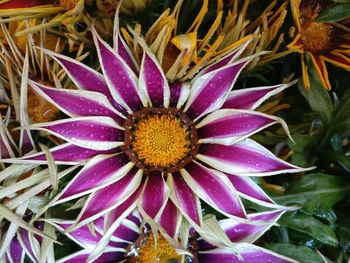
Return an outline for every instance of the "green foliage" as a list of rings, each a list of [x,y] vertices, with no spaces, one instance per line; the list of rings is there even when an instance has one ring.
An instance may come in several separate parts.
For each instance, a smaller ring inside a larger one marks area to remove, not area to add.
[[[279,222],[280,224],[290,228],[309,235],[318,241],[326,245],[333,246],[338,246],[338,241],[335,233],[333,229],[328,225],[323,223],[319,220],[313,217],[306,215],[302,213],[298,212],[299,213],[293,213],[289,215],[282,218]]]
[[[299,246],[291,244],[285,243],[277,243],[275,244],[267,244],[265,247],[280,254],[284,255],[304,263],[310,263],[323,262],[321,257],[318,253],[307,247],[303,246]]]
[[[337,22],[346,19],[350,16],[350,2],[346,0],[336,0],[338,1],[333,1],[340,3],[327,9],[321,11],[316,20],[318,22]]]
[[[285,205],[296,205],[301,207],[302,211],[308,214],[313,214],[316,209],[324,209],[326,210],[331,208],[338,202],[343,199],[346,193],[350,191],[350,186],[346,186],[345,182],[340,178],[336,176],[324,174],[308,174],[304,176],[299,180],[292,183],[290,188],[286,192],[284,195],[278,197],[274,197],[274,199],[277,203]]]

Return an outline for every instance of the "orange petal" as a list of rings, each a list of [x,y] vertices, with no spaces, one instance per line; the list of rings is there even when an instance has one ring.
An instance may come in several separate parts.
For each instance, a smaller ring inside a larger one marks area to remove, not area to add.
[[[350,70],[350,58],[336,51],[334,51],[328,54],[324,54],[320,57],[324,60],[331,63],[336,66],[340,67],[346,70]]]
[[[331,85],[329,81],[327,68],[326,67],[325,62],[320,56],[309,53],[314,66],[319,77],[323,85],[326,89],[331,89]]]

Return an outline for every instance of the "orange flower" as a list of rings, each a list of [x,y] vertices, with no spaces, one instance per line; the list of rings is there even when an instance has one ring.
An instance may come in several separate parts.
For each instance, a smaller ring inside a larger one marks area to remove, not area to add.
[[[310,89],[310,84],[308,72],[308,66],[305,60],[307,55],[311,59],[312,63],[315,68],[320,80],[325,88],[330,89],[331,85],[329,81],[327,68],[325,62],[329,62],[346,70],[350,70],[350,55],[349,51],[350,45],[350,32],[347,26],[350,22],[349,20],[338,23],[317,22],[316,18],[319,16],[320,11],[331,6],[331,1],[296,0],[291,0],[291,6],[297,33],[293,41],[288,46],[289,49],[301,53],[302,74],[305,88]]]

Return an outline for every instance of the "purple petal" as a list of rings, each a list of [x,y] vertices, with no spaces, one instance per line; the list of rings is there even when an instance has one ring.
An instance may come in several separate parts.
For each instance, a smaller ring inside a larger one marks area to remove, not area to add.
[[[190,91],[190,87],[188,84],[184,83],[175,83],[170,85],[170,106],[178,108],[178,109],[182,107],[186,101],[189,95]]]
[[[117,40],[118,45],[117,46],[117,51],[120,56],[127,64],[133,72],[134,72],[137,76],[139,72],[138,67],[135,60],[134,59],[130,50],[129,49],[129,48],[120,35],[119,36]]]
[[[14,157],[14,156],[13,149],[12,151],[10,144],[9,146],[9,141],[7,137],[6,136],[4,140],[1,136],[0,139],[0,155],[1,159],[5,159],[7,158]]]
[[[85,90],[91,91],[95,91],[106,95],[110,94],[107,86],[102,75],[96,71],[90,68],[84,64],[76,60],[66,56],[55,53],[51,51],[46,52],[55,59],[65,70],[71,79],[75,84],[79,88]]]
[[[247,38],[244,43],[232,51],[227,55],[222,58],[216,62],[203,69],[202,71],[198,73],[198,76],[205,74],[223,67],[231,63],[237,59],[251,42],[252,38]]]
[[[170,99],[170,92],[168,84],[165,76],[163,72],[161,67],[154,56],[146,51],[145,51],[143,56],[140,73],[139,82],[140,89],[142,89],[145,93],[149,99],[150,106],[157,107],[168,107]]]
[[[184,180],[181,174],[177,172],[172,175],[172,183],[169,184],[172,185],[172,199],[177,205],[182,212],[188,220],[193,221],[195,224],[200,225],[201,219],[201,215],[200,204],[198,198]]]
[[[34,90],[46,99],[57,107],[66,114],[72,117],[81,116],[102,116],[111,117],[119,123],[121,122],[121,114],[112,106],[104,95],[96,92],[85,91],[81,90],[77,90],[59,89],[46,87],[38,83],[32,82],[30,83]]]
[[[175,238],[177,235],[180,219],[181,218],[178,210],[171,200],[169,199],[168,199],[167,203],[158,221],[159,223],[165,230],[170,237]]]
[[[51,147],[50,151],[56,164],[61,164],[72,165],[81,163],[90,159],[97,155],[102,154],[110,154],[115,152],[115,149],[104,151],[99,151],[81,147],[70,143],[66,143],[52,148]],[[22,158],[21,161],[35,161],[39,164],[46,163],[46,155],[40,151],[39,153],[28,155]],[[44,161],[42,162],[37,162],[38,161]]]
[[[125,218],[130,215],[130,214],[135,208],[142,192],[143,186],[142,184],[125,202],[118,206],[109,213],[108,216],[106,224],[106,229],[108,229],[112,227],[116,222],[120,222]]]
[[[112,239],[116,239],[115,238],[120,241],[121,240],[125,241],[129,243],[134,243],[140,235],[141,234],[141,230],[140,225],[136,225],[133,221],[128,220],[129,216],[127,218],[123,220],[123,222],[116,230],[113,234],[113,235]]]
[[[168,188],[165,182],[161,173],[156,172],[149,174],[143,194],[141,198],[141,206],[144,212],[151,218],[155,218],[161,209],[165,205],[168,194]]]
[[[118,181],[103,188],[94,193],[90,199],[87,202],[82,211],[80,221],[86,220],[93,217],[96,218],[117,206],[123,202],[127,199],[137,190],[140,185],[142,177],[142,173],[138,172],[138,171],[135,167],[126,175]]]
[[[191,91],[187,102],[184,110],[192,117],[198,117],[204,114],[211,112],[220,108],[224,102],[229,92],[232,88],[238,76],[244,67],[248,64],[249,60],[244,60],[246,61],[236,63],[219,69],[215,71],[205,74],[196,79],[192,85]]]
[[[22,245],[20,243],[17,238],[13,238],[11,243],[8,255],[11,260],[11,262],[16,263],[22,263],[24,259],[24,253]]]
[[[103,187],[107,183],[112,183],[122,176],[128,172],[132,165],[129,162],[128,157],[122,154],[115,155],[107,156],[101,155],[94,158],[89,161],[79,173],[75,176],[61,193],[59,199],[59,203],[76,198],[82,196],[91,192],[95,189]]]
[[[243,206],[232,185],[225,175],[219,172],[212,169],[207,168],[197,163],[194,162],[186,166],[186,168],[181,170],[181,174],[186,182],[197,195],[207,203],[214,207],[215,209],[220,211],[226,215],[231,216],[242,218],[246,218],[245,210],[244,210]]]
[[[265,148],[251,139],[246,139],[236,143],[236,144],[228,146],[216,144],[201,144],[200,152],[196,157],[214,168],[224,172],[231,173],[238,175],[261,176],[278,174],[288,172],[299,172],[305,170],[290,164],[278,158]]]
[[[248,177],[238,176],[230,174],[227,174],[227,177],[231,182],[234,187],[241,196],[256,203],[267,206],[274,206],[275,204],[273,200],[250,178]]]
[[[141,109],[143,105],[140,95],[137,89],[137,78],[129,67],[121,57],[101,39],[94,33],[95,44],[97,48],[99,56],[100,63],[105,77],[108,85],[114,98],[125,108],[130,111],[136,111]]]
[[[228,145],[233,144],[238,141],[248,137],[277,122],[284,124],[283,120],[279,118],[256,112],[226,109],[227,110],[219,110],[210,114],[201,121],[195,128],[199,128],[198,133],[200,138],[200,143],[218,143]]]
[[[220,225],[232,242],[244,242],[253,243],[269,229],[273,226],[273,225],[280,217],[285,211],[279,210],[277,211],[272,211],[260,213],[252,214],[248,215],[249,223],[239,223],[231,219],[227,219],[219,221]]]
[[[123,145],[124,137],[124,133],[118,125],[110,117],[81,117],[77,118],[73,118],[67,119],[46,123],[33,124],[30,128],[35,129],[44,130],[49,132],[60,138],[77,145],[83,147],[96,150],[108,150]]]
[[[5,159],[11,157],[8,149],[2,138],[0,136],[0,155],[1,159]]]
[[[262,103],[267,99],[272,96],[277,94],[287,88],[297,83],[294,81],[287,84],[282,84],[273,86],[269,86],[253,88],[243,89],[239,90],[235,90],[229,93],[229,95],[226,100],[222,107],[222,108],[233,109],[244,109],[253,110],[257,108]]]
[[[95,258],[94,263],[113,263],[123,261],[125,258],[125,251],[115,251],[111,252],[106,252],[104,253],[96,259]],[[58,263],[86,263],[88,258],[89,258],[91,251],[87,250],[82,250],[78,252],[77,252],[59,260]]]
[[[67,236],[71,238],[77,243],[81,246],[86,248],[93,249],[99,242],[102,237],[102,235],[96,231],[94,235],[92,234],[90,229],[89,229],[88,225],[85,225],[68,233],[66,233]],[[74,221],[70,222],[58,222],[57,224],[61,229],[66,230],[73,225]]]
[[[20,241],[22,246],[25,250],[26,254],[32,259],[36,259],[36,258],[34,254],[34,250],[32,242],[29,236],[29,232],[26,230],[22,228],[20,228],[18,234],[19,241]]]
[[[45,52],[54,58],[65,70],[71,79],[78,88],[89,91],[93,91],[104,94],[107,97],[111,104],[119,110],[122,110],[121,106],[117,104],[113,98],[105,81],[102,74],[92,69],[80,62],[76,60],[66,56],[58,54],[48,50],[45,50]]]
[[[243,242],[252,243],[256,241],[260,237],[269,229],[270,229],[281,216],[285,211],[283,210],[276,210],[272,211],[250,214],[249,213],[247,223],[241,223],[236,220],[232,219],[228,219],[220,220],[219,223],[221,227],[231,241],[236,243]],[[209,243],[200,237],[198,240],[199,250],[203,251],[208,250],[215,248],[215,246]]]
[[[246,243],[240,243],[235,246],[236,251],[240,254],[242,258],[237,257],[233,254],[232,250],[225,248],[218,248],[208,251],[203,251],[198,253],[198,258],[199,262],[204,263],[213,263],[217,262],[224,263],[240,263],[244,262],[255,263],[265,262],[276,263],[291,263],[296,261],[289,259],[274,252],[261,248],[257,246]]]
[[[21,135],[22,139],[20,140],[21,142],[20,148],[21,154],[22,155],[26,154],[30,152],[34,149],[34,146],[30,134],[29,136],[29,132],[27,130],[23,130],[22,132],[21,130]]]

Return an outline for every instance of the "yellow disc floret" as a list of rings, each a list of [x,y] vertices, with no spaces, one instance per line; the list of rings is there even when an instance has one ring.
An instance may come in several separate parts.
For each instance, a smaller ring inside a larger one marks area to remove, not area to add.
[[[188,133],[179,120],[174,116],[165,114],[163,115],[152,115],[138,122],[134,134],[133,149],[139,159],[143,161],[146,165],[154,167],[167,167],[175,165],[182,159],[185,157],[189,150],[189,146]]]
[[[136,260],[137,263],[146,263],[155,262],[160,263],[177,262],[181,262],[181,257],[176,252],[173,246],[162,236],[158,235],[156,240],[151,233],[142,243],[140,247],[139,253]]]

